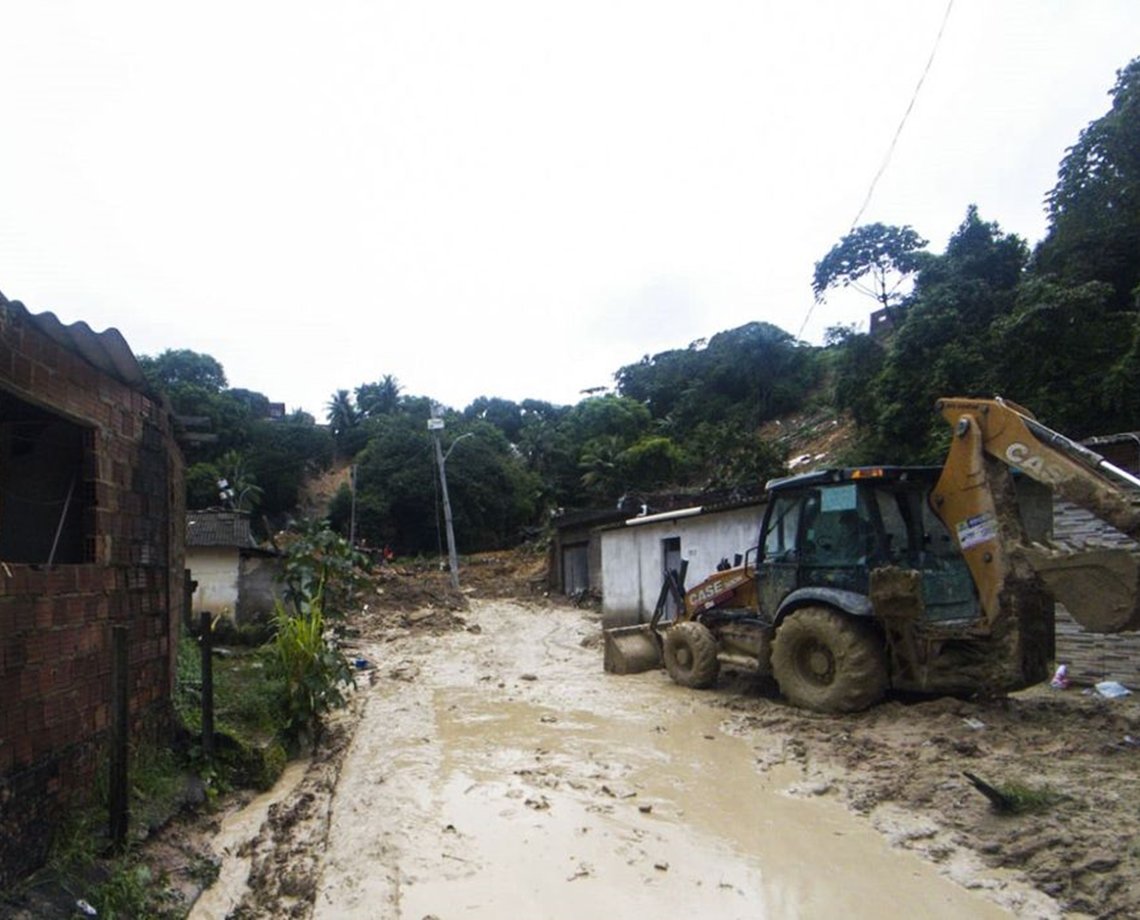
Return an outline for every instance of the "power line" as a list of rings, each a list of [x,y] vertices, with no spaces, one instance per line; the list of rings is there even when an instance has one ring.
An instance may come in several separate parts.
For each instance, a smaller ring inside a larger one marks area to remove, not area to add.
[[[850,230],[854,230],[869,204],[878,183],[890,162],[899,139],[937,54],[954,2],[954,0],[948,0],[946,8],[930,54],[915,87],[910,100],[897,127],[881,164],[871,182],[864,200],[851,225]]]
[[[943,37],[955,0],[948,0],[946,8],[928,58],[880,165],[872,179],[864,199],[852,222],[848,233],[852,232],[858,225],[873,196],[878,183],[888,167],[902,132],[912,112],[927,75],[930,71]],[[812,315],[816,303],[814,299],[795,338],[800,339]]]

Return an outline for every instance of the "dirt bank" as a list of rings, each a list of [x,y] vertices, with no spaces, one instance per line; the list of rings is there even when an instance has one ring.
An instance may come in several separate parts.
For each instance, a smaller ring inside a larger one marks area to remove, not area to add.
[[[373,663],[356,699],[357,726],[349,716],[293,798],[275,809],[253,846],[252,886],[235,917],[494,917],[517,913],[553,917],[646,910],[659,916],[878,917],[907,912],[925,916],[1140,916],[1138,811],[1140,714],[1134,697],[1109,702],[1070,691],[1039,690],[998,702],[890,702],[864,714],[835,718],[792,710],[762,686],[725,677],[711,693],[681,690],[659,672],[621,678],[602,674],[598,620],[591,612],[550,604],[473,600],[466,611],[364,618],[355,652]],[[962,771],[997,784],[1043,788],[1059,799],[1042,813],[998,816]]]

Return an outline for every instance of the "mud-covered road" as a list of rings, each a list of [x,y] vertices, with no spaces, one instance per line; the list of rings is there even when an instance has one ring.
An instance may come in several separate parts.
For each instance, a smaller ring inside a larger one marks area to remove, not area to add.
[[[252,887],[236,917],[409,918],[575,918],[588,915],[680,917],[1036,917],[1137,915],[1137,750],[1121,739],[1139,736],[1135,703],[1044,692],[987,704],[943,699],[909,706],[896,701],[843,720],[795,711],[754,684],[723,680],[715,692],[695,692],[673,686],[663,672],[621,677],[603,674],[597,614],[570,607],[483,600],[464,614],[466,629],[439,632],[388,625],[362,641],[356,652],[373,664],[355,697],[353,713],[339,723],[293,796],[274,809],[252,849]],[[961,775],[964,769],[998,782],[1044,783],[1063,798],[1043,814],[999,817]]]

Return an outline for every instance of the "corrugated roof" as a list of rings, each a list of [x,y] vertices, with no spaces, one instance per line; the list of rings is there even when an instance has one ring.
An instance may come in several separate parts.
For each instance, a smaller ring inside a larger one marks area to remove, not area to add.
[[[0,306],[19,312],[36,329],[60,345],[80,356],[94,367],[134,389],[147,391],[147,383],[137,360],[121,333],[116,328],[110,328],[100,333],[94,331],[83,321],[65,325],[51,312],[33,314],[20,301],[10,301],[0,292]]]
[[[695,493],[669,493],[649,494],[624,500],[618,509],[588,509],[567,512],[553,519],[552,524],[559,532],[578,528],[601,529],[622,528],[631,520],[638,517],[664,520],[670,517],[688,516],[713,513],[762,504],[768,499],[762,483]]]
[[[251,534],[249,517],[246,513],[225,511],[196,511],[187,513],[186,546],[191,547],[251,547],[256,545]]]

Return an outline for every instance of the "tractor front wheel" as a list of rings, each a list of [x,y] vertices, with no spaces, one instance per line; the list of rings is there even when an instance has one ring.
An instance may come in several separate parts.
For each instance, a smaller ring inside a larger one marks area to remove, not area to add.
[[[663,656],[666,669],[673,680],[680,685],[692,688],[707,688],[715,684],[719,670],[719,663],[717,659],[717,641],[709,629],[701,623],[694,621],[685,621],[671,626],[665,633],[663,641]]]
[[[771,658],[773,674],[783,695],[796,706],[822,712],[852,712],[869,707],[881,699],[887,687],[887,667],[883,644],[870,626],[835,610],[823,607],[805,607],[789,615],[777,630],[773,641]]]

